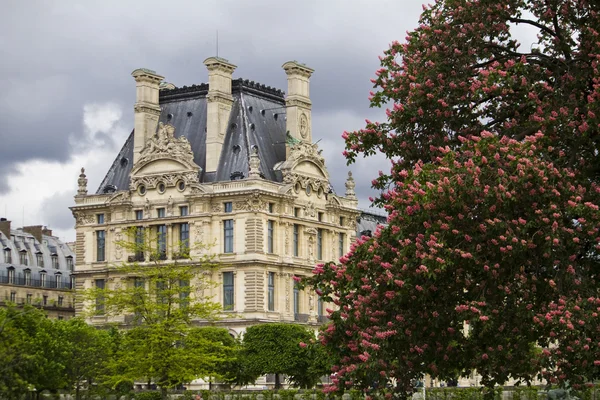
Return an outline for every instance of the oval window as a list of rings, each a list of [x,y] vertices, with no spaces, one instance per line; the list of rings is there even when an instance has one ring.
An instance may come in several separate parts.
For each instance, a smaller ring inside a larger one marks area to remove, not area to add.
[[[138,188],[138,193],[143,196],[144,195],[146,194],[146,189],[145,185],[140,185]]]
[[[185,182],[183,181],[179,181],[178,184],[178,190],[180,191],[184,191],[186,187]]]
[[[157,188],[158,188],[159,193],[164,193],[166,189],[165,184],[161,182],[162,183],[159,183]]]

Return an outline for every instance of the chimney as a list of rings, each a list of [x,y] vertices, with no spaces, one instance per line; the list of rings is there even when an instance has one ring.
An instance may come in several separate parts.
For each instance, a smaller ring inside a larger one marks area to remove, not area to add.
[[[159,75],[154,71],[142,68],[134,70],[132,74],[136,82],[136,102],[134,106],[134,140],[133,163],[135,164],[138,160],[142,149],[143,149],[147,139],[155,134],[161,110],[159,104],[159,84],[165,78]]]
[[[0,232],[4,233],[4,234],[10,241],[11,235],[11,221],[10,221],[5,218],[0,218]]]
[[[26,226],[22,228],[23,231],[30,234],[40,243],[42,243],[42,227],[41,225],[37,225],[35,226]]]
[[[286,101],[286,129],[292,138],[312,143],[311,122],[311,105],[309,87],[309,80],[314,70],[296,61],[288,61],[282,67],[287,74],[288,90]]]
[[[224,59],[216,57],[209,57],[204,62],[209,72],[209,87],[207,97],[207,127],[205,172],[215,172],[217,169],[229,120],[231,109],[233,104],[232,89],[232,74],[237,67]]]
[[[53,236],[52,234],[52,230],[47,228],[45,225],[42,229],[42,234],[46,236]]]

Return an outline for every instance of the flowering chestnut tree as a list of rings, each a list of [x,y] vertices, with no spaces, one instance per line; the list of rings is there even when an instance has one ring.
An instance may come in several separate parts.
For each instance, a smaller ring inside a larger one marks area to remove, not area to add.
[[[337,359],[330,391],[359,386],[383,391],[392,382],[400,392],[410,391],[415,380],[426,374],[446,380],[477,369],[485,386],[504,383],[509,377],[528,382],[537,375],[558,384],[584,385],[600,376],[600,296],[597,276],[600,271],[600,152],[600,70],[600,2],[589,0],[439,0],[423,12],[420,27],[409,33],[404,44],[393,42],[381,60],[371,99],[372,107],[387,106],[387,122],[367,122],[366,129],[345,134],[348,161],[382,151],[392,162],[390,173],[380,175],[372,184],[384,192],[377,201],[389,212],[388,225],[377,230],[371,238],[361,237],[339,262],[316,266],[309,283],[337,307],[330,311],[331,323],[320,338]],[[537,43],[522,51],[512,33],[516,25],[526,25],[538,31]]]

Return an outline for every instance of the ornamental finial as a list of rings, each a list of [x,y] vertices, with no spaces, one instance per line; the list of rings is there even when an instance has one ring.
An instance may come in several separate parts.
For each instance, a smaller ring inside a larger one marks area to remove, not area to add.
[[[78,190],[77,194],[78,196],[82,196],[87,195],[87,182],[88,182],[87,178],[85,174],[85,170],[82,166],[81,171],[81,172],[78,179]]]
[[[349,170],[347,179],[345,185],[346,189],[345,196],[346,197],[350,199],[356,199],[355,186],[356,186],[351,170],[350,172]]]

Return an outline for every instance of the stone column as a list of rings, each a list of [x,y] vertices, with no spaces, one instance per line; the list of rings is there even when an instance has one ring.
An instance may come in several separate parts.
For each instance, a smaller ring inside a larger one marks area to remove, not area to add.
[[[288,89],[286,100],[286,129],[293,139],[312,142],[311,123],[311,108],[312,104],[310,98],[309,83],[309,79],[314,70],[306,66],[295,61],[289,61],[282,65],[287,75]],[[289,154],[289,144],[286,147],[286,158]]]
[[[216,57],[210,57],[204,61],[209,73],[209,87],[207,97],[207,126],[206,149],[206,157],[205,172],[215,172],[217,169],[233,103],[232,90],[232,73],[237,67],[224,59]]]
[[[159,87],[160,83],[164,78],[152,70],[144,69],[136,69],[131,73],[136,82],[136,102],[134,106],[134,141],[133,162],[136,163],[139,158],[141,150],[143,149],[148,138],[152,137],[156,132],[158,121],[160,115],[159,96]]]

